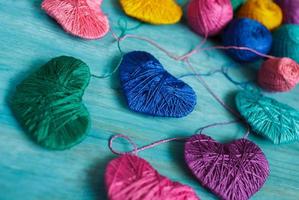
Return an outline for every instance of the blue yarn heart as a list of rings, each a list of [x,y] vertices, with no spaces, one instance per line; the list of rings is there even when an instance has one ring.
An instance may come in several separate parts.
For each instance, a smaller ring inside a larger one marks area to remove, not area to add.
[[[196,104],[196,95],[192,88],[182,81],[177,79],[167,72],[156,58],[147,52],[138,51],[134,51],[124,55],[119,67],[120,71],[120,77],[121,83],[129,108],[134,111],[154,116],[171,117],[177,117],[175,118],[183,117],[192,112]]]

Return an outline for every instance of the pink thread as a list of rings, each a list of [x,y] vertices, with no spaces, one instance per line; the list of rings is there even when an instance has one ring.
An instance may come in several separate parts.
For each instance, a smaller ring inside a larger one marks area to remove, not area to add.
[[[108,19],[105,15],[101,10],[100,7],[102,0],[44,0],[42,4],[42,8],[46,11],[47,14],[55,19],[63,28],[67,32],[79,37],[87,39],[97,39],[102,37],[108,33],[109,29],[109,24]]]
[[[288,91],[294,88],[299,82],[299,64],[298,64],[293,60],[289,58],[273,58],[266,61],[265,61],[259,71],[258,76],[258,82],[261,87],[267,90],[277,92],[283,92]]]
[[[174,182],[165,177],[161,175],[145,160],[134,155],[126,154],[120,157],[113,160],[109,163],[106,169],[105,176],[106,188],[107,186],[109,200],[177,200],[199,200],[196,194],[191,187],[182,184],[177,182]]]
[[[213,36],[217,34],[232,20],[233,16],[233,9],[230,0],[191,0],[188,6],[187,15],[188,22],[194,31],[201,35]]]

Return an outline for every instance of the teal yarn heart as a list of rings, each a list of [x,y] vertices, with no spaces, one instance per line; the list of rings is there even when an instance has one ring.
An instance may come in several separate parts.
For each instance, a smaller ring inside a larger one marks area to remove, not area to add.
[[[285,104],[283,104],[271,98],[266,97],[259,93],[248,91],[244,92],[239,92],[236,97],[236,104],[238,109],[241,114],[246,120],[250,125],[254,132],[263,136],[269,139],[275,144],[285,143],[289,143],[295,141],[299,139],[299,112],[293,108]]]
[[[272,47],[271,54],[278,57],[287,57],[291,58],[297,62],[298,64],[299,62],[299,26],[295,24],[287,24],[282,26],[273,33],[273,42]]]
[[[39,144],[47,148],[57,150],[61,150],[69,148],[77,144],[83,140],[85,136],[90,123],[89,114],[86,108],[82,103],[82,98],[85,88],[89,85],[90,75],[89,67],[82,61],[72,57],[62,56],[53,59],[39,69],[28,77],[17,86],[16,91],[11,100],[11,107],[16,118],[31,138]]]

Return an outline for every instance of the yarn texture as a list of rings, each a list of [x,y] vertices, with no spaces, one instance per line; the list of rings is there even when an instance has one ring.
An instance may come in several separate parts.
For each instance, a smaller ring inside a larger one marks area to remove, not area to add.
[[[271,54],[278,57],[288,57],[293,59],[294,60],[298,63],[299,63],[299,26],[294,24],[288,24],[282,26],[273,33],[273,44]]]
[[[258,21],[268,28],[269,30],[273,30],[281,25],[283,19],[283,15],[281,9],[276,3],[271,0],[248,0],[240,9],[238,13],[238,17],[250,18]]]
[[[108,196],[109,200],[199,200],[192,188],[188,187],[190,186],[183,185],[177,182],[173,182],[167,178],[159,174],[148,162],[143,159],[133,155],[126,154],[122,156],[113,160],[109,163],[105,173],[105,179],[106,185],[108,192]]]
[[[18,85],[15,94],[12,96],[10,105],[17,119],[23,127],[28,133],[31,138],[39,144],[50,149],[61,150],[69,148],[75,145],[83,140],[89,127],[90,121],[88,111],[82,103],[82,98],[85,89],[88,85],[90,77],[89,67],[82,61],[71,57],[62,56],[53,59],[39,69],[28,77]]]
[[[280,6],[283,12],[284,18],[284,23],[299,24],[299,4],[298,0],[276,0],[276,1]]]
[[[164,1],[158,0],[120,0],[120,3],[123,9],[127,15],[135,18],[144,22],[145,22],[158,25],[161,24],[173,24],[179,22],[183,14],[182,8],[177,4],[175,0],[162,0]]]
[[[221,199],[226,200],[247,200],[258,191],[260,190],[269,175],[269,165],[267,160],[261,149],[254,143],[246,139],[239,139],[226,144],[221,144],[217,142],[210,137],[202,134],[191,136],[185,144],[185,161],[192,172],[204,187],[209,189]]]
[[[109,24],[108,19],[105,15],[100,8],[102,0],[44,0],[42,4],[42,8],[46,11],[46,13],[57,21],[63,28],[67,32],[73,35],[86,39],[97,39],[101,38],[107,34],[109,30]]]
[[[119,67],[120,71],[120,77],[121,83],[129,108],[134,111],[154,116],[169,117],[177,117],[175,118],[183,117],[192,112],[196,104],[196,95],[192,88],[182,81],[177,79],[167,72],[156,58],[147,52],[138,51],[134,51],[124,55]]]
[[[250,48],[262,54],[266,54],[270,51],[272,43],[272,36],[270,31],[264,26],[260,23],[254,20],[247,18],[243,18],[239,19],[236,19],[232,21],[224,31],[222,36],[223,46],[232,46],[245,47]],[[249,62],[255,61],[262,57],[252,52],[245,50],[231,49],[227,50],[228,54],[233,58],[238,61],[242,61]]]
[[[248,91],[238,93],[236,97],[236,104],[239,111],[249,124],[254,132],[267,138],[275,144],[285,143],[289,143],[295,141],[299,139],[299,112],[293,108],[287,105],[281,103],[271,98],[265,97],[258,93]]]
[[[197,33],[203,36],[212,36],[217,34],[232,20],[233,16],[233,9],[230,0],[219,0],[215,1],[207,0],[191,0],[188,6],[187,12],[187,16],[188,22],[191,28]]]
[[[258,76],[258,82],[261,87],[269,91],[273,91],[282,92],[288,91],[294,88],[299,82],[299,65],[293,60],[289,58],[272,58],[274,59],[269,59],[263,63],[263,64],[259,71]]]

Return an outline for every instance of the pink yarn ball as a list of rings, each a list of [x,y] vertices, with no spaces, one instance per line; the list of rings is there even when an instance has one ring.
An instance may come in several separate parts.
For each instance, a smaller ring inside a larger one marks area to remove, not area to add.
[[[191,26],[194,31],[201,35],[206,36],[212,36],[217,34],[232,20],[233,16],[233,9],[230,0],[191,0],[188,6],[187,16],[189,25]]]
[[[261,87],[269,91],[277,92],[281,92],[288,91],[294,88],[299,82],[299,64],[297,64],[294,60],[284,57],[286,58],[277,58],[269,59],[263,63],[263,64],[259,71],[258,76],[258,82]]]

